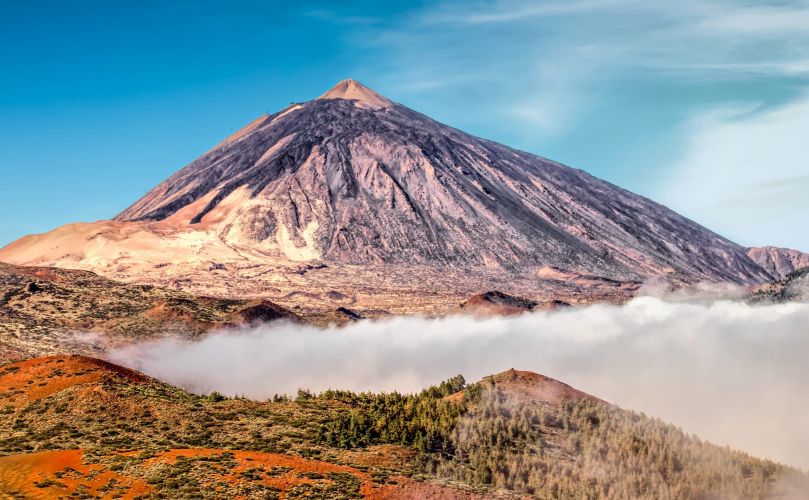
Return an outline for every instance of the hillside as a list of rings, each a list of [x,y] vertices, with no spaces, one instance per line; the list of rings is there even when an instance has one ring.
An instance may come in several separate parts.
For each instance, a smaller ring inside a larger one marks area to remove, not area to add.
[[[798,301],[805,302],[809,301],[809,267],[804,267],[787,275],[783,278],[777,281],[755,287],[749,296],[750,300],[754,302],[775,302]]]
[[[193,339],[213,329],[251,325],[278,319],[297,320],[297,316],[288,310],[265,300],[230,300],[196,296],[152,286],[128,285],[100,277],[90,272],[45,268],[14,266],[0,263],[0,360],[10,360],[57,353],[73,352],[98,353],[117,344],[170,335]],[[80,342],[77,333],[86,341]]]
[[[475,295],[459,305],[458,312],[482,317],[495,315],[500,316],[514,315],[539,310],[554,310],[570,306],[571,305],[558,299],[540,303],[521,297],[512,296],[498,291],[489,291],[484,293]]]
[[[0,455],[0,493],[48,497],[73,494],[160,497],[182,496],[272,498],[284,493],[289,497],[309,496],[337,498],[386,497],[395,492],[450,498],[474,498],[470,494],[438,485],[418,483],[398,473],[400,467],[407,473],[412,469],[406,462],[413,452],[392,447],[374,447],[359,454],[334,450],[325,458],[317,445],[315,431],[324,419],[320,412],[338,411],[336,402],[313,405],[285,401],[273,404],[196,397],[135,372],[101,361],[76,355],[35,359],[0,367],[0,392],[5,410],[0,417]]]
[[[805,267],[809,267],[809,254],[792,249],[768,246],[764,247],[752,247],[747,249],[748,256],[761,267],[774,277],[781,279],[794,272]]]
[[[806,491],[809,478],[783,466],[711,445],[658,421],[615,407],[551,379],[526,372],[509,371],[467,386],[459,376],[415,395],[355,393],[335,390],[313,395],[302,389],[294,400],[281,396],[267,402],[190,394],[128,369],[86,357],[62,356],[34,359],[0,367],[0,491],[10,495],[35,496],[112,494],[150,498],[183,496],[264,498],[309,496],[337,498],[476,498],[514,494],[547,497],[661,498],[734,497],[774,497]]]
[[[257,292],[274,299],[292,293],[331,289],[343,294],[364,293],[379,300],[364,307],[389,310],[399,297],[411,295],[410,303],[436,292],[452,296],[431,308],[440,308],[481,291],[497,289],[532,298],[546,291],[598,300],[627,296],[607,289],[606,283],[630,284],[656,277],[680,283],[704,280],[748,284],[770,281],[770,275],[747,256],[745,249],[654,202],[575,169],[452,129],[348,79],[316,99],[293,105],[275,114],[262,116],[165,180],[111,221],[70,224],[45,234],[25,237],[0,250],[0,261],[23,265],[42,265],[91,270],[115,279],[165,285],[199,293],[234,296]],[[460,290],[436,291],[435,280]],[[568,287],[556,284],[547,274],[562,276]]]

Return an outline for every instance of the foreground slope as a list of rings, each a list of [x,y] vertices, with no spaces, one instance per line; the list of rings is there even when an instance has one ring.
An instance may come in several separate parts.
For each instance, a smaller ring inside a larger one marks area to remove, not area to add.
[[[336,498],[478,498],[512,494],[559,498],[765,498],[807,492],[807,477],[789,468],[701,442],[666,424],[617,408],[559,382],[530,372],[508,371],[467,386],[460,376],[415,395],[355,393],[331,390],[317,396],[301,390],[294,401],[280,396],[269,402],[196,396],[124,368],[80,355],[32,359],[0,368],[0,493],[22,496],[91,495],[141,496],[147,498],[188,496],[264,498],[310,496]]]
[[[70,225],[46,234],[26,237],[0,251],[1,261],[27,265],[50,265],[88,269],[124,279],[143,280],[169,272],[170,279],[193,271],[196,280],[205,268],[232,270],[312,261],[333,266],[358,266],[361,271],[345,273],[354,287],[377,281],[365,270],[392,266],[409,269],[423,277],[421,268],[474,271],[477,282],[469,283],[467,293],[493,288],[482,285],[490,274],[534,277],[548,269],[627,282],[662,276],[677,281],[703,280],[745,283],[767,282],[771,276],[752,261],[739,246],[660,205],[577,170],[461,132],[393,102],[354,81],[344,81],[319,98],[259,118],[154,188],[112,221]]]
[[[394,496],[413,498],[477,498],[473,493],[429,483],[418,483],[398,471],[410,472],[411,451],[378,446],[361,453],[328,456],[328,461],[320,459],[312,430],[322,420],[317,411],[331,411],[331,403],[312,408],[288,402],[272,405],[239,400],[215,401],[187,394],[136,372],[99,360],[78,355],[32,359],[0,368],[0,403],[7,409],[0,417],[0,455],[0,485],[0,494],[30,498],[52,498],[58,496],[98,496],[160,498],[184,496],[212,498],[269,498],[306,496],[324,498],[376,498]]]

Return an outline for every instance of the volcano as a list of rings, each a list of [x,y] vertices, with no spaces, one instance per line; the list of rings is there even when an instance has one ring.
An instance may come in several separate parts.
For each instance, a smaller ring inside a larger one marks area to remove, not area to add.
[[[273,264],[291,266],[314,262],[320,267],[337,266],[447,269],[465,273],[534,276],[586,276],[622,281],[664,277],[682,282],[707,281],[749,284],[768,281],[772,276],[749,258],[744,248],[657,203],[567,166],[459,131],[396,103],[353,80],[344,80],[315,100],[294,104],[275,114],[261,116],[154,188],[112,220],[69,225],[45,234],[25,237],[0,251],[0,260],[17,264],[81,268],[135,280],[142,269],[173,269],[175,277],[183,275],[182,269],[216,269]]]

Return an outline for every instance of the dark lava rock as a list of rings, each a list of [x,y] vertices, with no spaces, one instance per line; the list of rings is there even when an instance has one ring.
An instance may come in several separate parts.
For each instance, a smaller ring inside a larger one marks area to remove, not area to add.
[[[363,319],[363,316],[359,313],[353,310],[343,307],[339,307],[335,310],[339,313],[347,317],[351,320],[354,321],[358,320]]]
[[[228,323],[233,326],[243,326],[254,327],[269,322],[281,319],[292,320],[298,320],[298,316],[287,309],[269,301],[263,301],[248,306],[234,313]]]
[[[499,291],[490,291],[472,297],[460,306],[466,312],[484,314],[501,315],[516,314],[533,310],[538,306],[537,302],[525,298],[509,295]]]

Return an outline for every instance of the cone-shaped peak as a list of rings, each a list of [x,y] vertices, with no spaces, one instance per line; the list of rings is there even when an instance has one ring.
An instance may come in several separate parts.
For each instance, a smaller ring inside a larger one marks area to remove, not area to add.
[[[341,99],[354,100],[374,108],[385,108],[394,105],[391,101],[367,87],[356,81],[351,79],[347,79],[341,81],[324,94],[319,97],[319,99]]]

